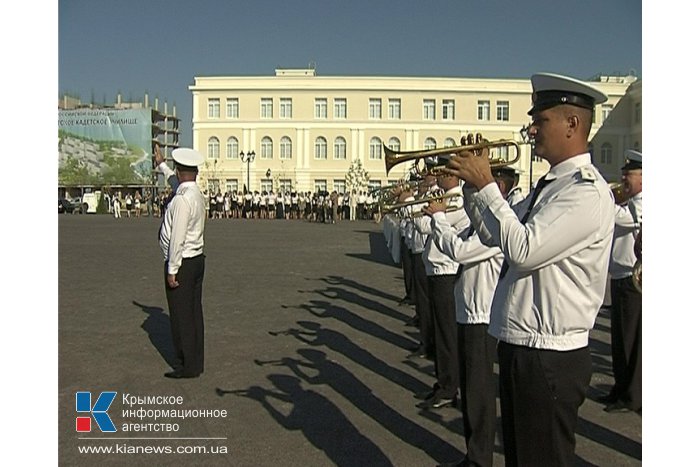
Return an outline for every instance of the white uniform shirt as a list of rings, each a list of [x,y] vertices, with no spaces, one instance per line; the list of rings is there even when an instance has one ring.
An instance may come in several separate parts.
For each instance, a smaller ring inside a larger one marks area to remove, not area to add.
[[[529,197],[518,206],[518,216],[504,200],[495,183],[491,183],[478,192],[465,188],[466,209],[483,243],[490,246],[499,246],[509,266],[508,274],[498,283],[493,302],[489,333],[498,339],[516,345],[564,351],[587,347],[589,334],[604,297],[614,224],[614,202],[608,185],[591,162],[589,153],[585,153],[569,159],[551,168],[544,178],[551,181],[541,192],[526,223],[522,224],[519,219],[529,204]]]
[[[193,257],[203,253],[204,241],[204,226],[206,215],[205,207],[206,201],[195,181],[181,183],[177,188],[175,195],[168,204],[159,235],[161,249],[165,260],[167,264],[168,274],[177,274],[183,259]],[[160,167],[167,180],[175,173],[164,162]],[[162,169],[163,164],[167,170]]]
[[[616,206],[615,225],[609,271],[612,279],[621,279],[631,276],[634,265],[637,259],[634,253],[634,243],[641,227],[642,219],[642,194],[641,192],[628,200],[626,204],[622,206]]]
[[[440,250],[461,266],[462,271],[456,281],[454,291],[456,314],[456,321],[461,324],[489,324],[492,303],[494,294],[503,262],[503,255],[498,247],[488,247],[482,244],[476,234],[469,235],[473,229],[468,229],[458,233],[451,227],[444,213],[438,212],[433,215],[433,233],[434,241]]]
[[[459,264],[440,251],[432,239],[432,228],[430,216],[422,216],[414,220],[417,232],[421,234],[428,235],[422,257],[426,270],[426,274],[430,276],[456,274]],[[448,205],[458,208],[445,214],[447,221],[451,225],[455,232],[460,232],[469,228],[470,222],[463,207],[463,197],[449,198]],[[461,192],[461,188],[458,186],[448,190],[444,195],[449,195]]]

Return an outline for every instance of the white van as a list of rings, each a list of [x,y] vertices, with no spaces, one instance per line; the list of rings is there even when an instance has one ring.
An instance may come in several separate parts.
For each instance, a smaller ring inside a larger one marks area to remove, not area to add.
[[[101,191],[96,191],[94,192],[86,193],[83,195],[81,205],[82,209],[82,213],[97,213],[97,208],[101,194]]]

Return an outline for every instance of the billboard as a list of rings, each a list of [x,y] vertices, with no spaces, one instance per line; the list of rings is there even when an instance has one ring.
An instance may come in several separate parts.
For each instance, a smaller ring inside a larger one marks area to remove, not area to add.
[[[59,158],[58,171],[59,185],[150,185],[152,165],[152,122],[150,109],[77,109],[75,110],[59,110],[58,122],[59,144]]]

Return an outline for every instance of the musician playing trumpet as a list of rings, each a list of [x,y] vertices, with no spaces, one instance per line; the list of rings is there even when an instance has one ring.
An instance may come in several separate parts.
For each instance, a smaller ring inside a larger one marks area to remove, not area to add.
[[[419,330],[420,342],[418,347],[413,355],[434,358],[435,350],[434,328],[430,311],[430,302],[428,296],[428,282],[425,265],[422,258],[428,236],[416,230],[414,222],[414,214],[420,211],[420,205],[402,207],[400,215],[401,220],[400,227],[404,233],[405,241],[409,251],[410,271],[416,310],[416,314],[413,320]],[[417,198],[422,198],[436,186],[436,177],[428,174],[414,189],[411,184],[399,184],[394,191],[394,197],[400,203],[412,202]]]
[[[433,390],[416,396],[425,399],[416,406],[425,409],[438,409],[456,404],[459,382],[457,343],[457,326],[455,315],[454,287],[459,264],[439,250],[433,240],[434,234],[430,216],[414,217],[415,228],[418,232],[428,236],[422,257],[428,281],[428,292],[435,344],[435,368],[436,380]],[[437,178],[437,185],[449,199],[448,204],[452,204],[453,209],[446,215],[450,227],[457,233],[469,228],[469,220],[464,210],[459,179],[451,174],[440,172]],[[437,162],[445,164],[450,156],[440,156]]]
[[[609,270],[611,279],[610,286],[612,305],[610,310],[611,330],[611,343],[614,385],[608,394],[596,399],[600,402],[607,404],[604,410],[610,413],[637,411],[642,409],[642,296],[633,283],[633,269],[637,259],[635,252],[635,241],[641,230],[642,218],[642,153],[628,149],[625,165],[621,168],[622,174],[621,189],[624,198],[616,207],[614,236]]]
[[[592,163],[588,143],[595,106],[607,100],[607,96],[587,83],[568,77],[546,73],[532,75],[533,105],[528,114],[533,117],[528,133],[533,143],[534,154],[549,162],[550,169],[524,201],[511,208],[498,190],[487,158],[464,149],[447,163],[446,171],[465,180],[465,209],[483,245],[498,247],[505,257],[494,295],[488,332],[498,340],[500,397],[506,465],[533,466],[573,466],[576,462],[575,451],[578,410],[585,399],[592,373],[589,336],[604,297],[614,223],[614,204],[609,186]]]
[[[458,333],[458,355],[463,428],[466,445],[466,455],[462,461],[453,465],[483,466],[492,465],[496,425],[496,408],[497,386],[494,378],[493,367],[496,357],[496,339],[487,332],[490,319],[492,300],[503,262],[503,254],[497,246],[489,247],[481,243],[473,228],[457,233],[451,227],[446,217],[447,201],[433,201],[423,211],[432,217],[433,238],[439,250],[460,264],[454,289],[455,311]],[[502,168],[491,170],[502,195],[507,199],[513,184],[513,172]]]

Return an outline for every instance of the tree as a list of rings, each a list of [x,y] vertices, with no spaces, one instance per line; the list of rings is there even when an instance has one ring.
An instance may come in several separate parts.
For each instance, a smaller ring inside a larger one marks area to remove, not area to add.
[[[345,176],[346,188],[347,193],[353,190],[357,192],[362,191],[366,191],[370,177],[369,172],[363,168],[362,163],[359,159],[354,159],[348,171]]]

